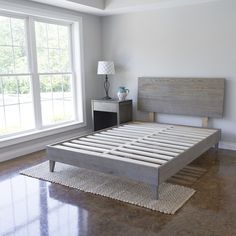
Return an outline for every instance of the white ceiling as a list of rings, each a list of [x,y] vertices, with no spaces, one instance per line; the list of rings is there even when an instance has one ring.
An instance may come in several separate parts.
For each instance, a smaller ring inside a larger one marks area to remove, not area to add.
[[[220,0],[28,0],[46,4],[65,8],[77,11],[85,12],[98,15],[107,15],[123,13],[130,12],[146,10],[165,8],[180,6],[195,4],[199,4],[214,1],[222,1]]]

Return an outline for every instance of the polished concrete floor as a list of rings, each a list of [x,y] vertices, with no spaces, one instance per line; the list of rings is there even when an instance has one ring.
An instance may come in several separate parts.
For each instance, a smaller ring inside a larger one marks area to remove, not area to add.
[[[118,201],[68,188],[57,184],[53,184],[28,177],[19,175],[19,171],[23,169],[41,162],[45,160],[45,152],[40,152],[36,153],[9,161],[0,164],[0,235],[9,235],[36,236],[51,235],[56,236],[85,235],[114,236],[119,235],[132,236],[165,235],[170,236],[175,235],[218,236],[227,236],[236,235],[236,152],[220,150],[216,154],[213,149],[194,161],[194,165],[207,169],[207,170],[191,187],[197,190],[196,194],[174,215],[167,215],[138,207]]]

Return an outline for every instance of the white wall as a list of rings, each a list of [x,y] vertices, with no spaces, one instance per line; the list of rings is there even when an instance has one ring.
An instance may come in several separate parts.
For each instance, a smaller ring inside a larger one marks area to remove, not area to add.
[[[114,95],[119,85],[126,85],[131,91],[130,96],[135,102],[134,110],[136,110],[137,84],[137,77],[142,76],[146,76],[213,77],[223,77],[227,79],[226,95],[225,100],[225,114],[223,120],[216,119],[211,122],[211,126],[217,128],[221,128],[223,132],[222,138],[223,142],[228,142],[227,146],[236,149],[236,37],[236,0],[223,0],[221,1],[211,2],[198,5],[171,8],[112,16],[103,17],[102,23],[103,45],[103,58],[109,60],[114,60],[117,68],[117,73],[114,79],[112,79],[112,90]],[[200,125],[200,119],[196,118],[161,115],[159,120],[163,122],[180,123],[186,123],[194,125]],[[135,118],[144,118],[145,114],[138,112]]]
[[[96,72],[97,62],[101,57],[101,19],[97,16],[89,15],[62,9],[54,7],[51,7],[33,2],[23,1],[19,0],[5,1],[0,0],[0,9],[3,5],[9,5],[10,8],[18,6],[22,7],[23,6],[27,9],[32,11],[36,9],[37,12],[54,11],[52,12],[57,13],[63,17],[66,15],[77,17],[82,17],[83,29],[83,43],[84,71],[85,93],[86,100],[84,101],[86,104],[87,129],[91,129],[91,98],[103,97],[103,85],[100,80],[96,78]],[[46,146],[45,145],[59,140],[78,135],[86,130],[84,128],[83,129],[79,129],[68,132],[62,133],[58,135],[54,135],[47,137],[29,141],[30,142],[19,143],[16,145],[12,145],[5,148],[1,148],[0,153],[0,161],[6,160],[24,154],[42,149]]]

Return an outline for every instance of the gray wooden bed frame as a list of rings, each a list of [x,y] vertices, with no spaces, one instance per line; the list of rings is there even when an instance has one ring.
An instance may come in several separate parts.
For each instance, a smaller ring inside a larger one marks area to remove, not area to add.
[[[47,156],[50,166],[50,171],[54,171],[56,161],[76,166],[132,179],[150,184],[155,199],[158,199],[158,186],[213,146],[218,147],[221,132],[217,129],[212,129],[206,128],[208,122],[208,118],[218,118],[223,116],[224,92],[224,88],[225,80],[220,78],[150,78],[144,77],[138,79],[138,109],[142,111],[150,112],[150,117],[154,121],[156,113],[179,114],[183,115],[198,116],[203,117],[203,128],[195,127],[154,123],[154,122],[133,122],[104,130],[80,137],[47,146]]]

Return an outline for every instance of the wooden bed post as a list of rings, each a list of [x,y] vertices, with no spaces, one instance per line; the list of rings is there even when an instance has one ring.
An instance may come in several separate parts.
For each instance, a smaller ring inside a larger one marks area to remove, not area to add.
[[[155,122],[156,120],[156,113],[154,112],[149,112],[149,121],[151,122]]]
[[[50,172],[54,172],[55,166],[55,161],[49,160],[49,166]]]
[[[202,127],[207,128],[209,124],[209,118],[207,117],[203,117],[202,120]],[[219,147],[219,142],[214,145],[215,151],[218,151]]]
[[[209,117],[203,117],[202,120],[202,127],[207,128],[209,124]]]

